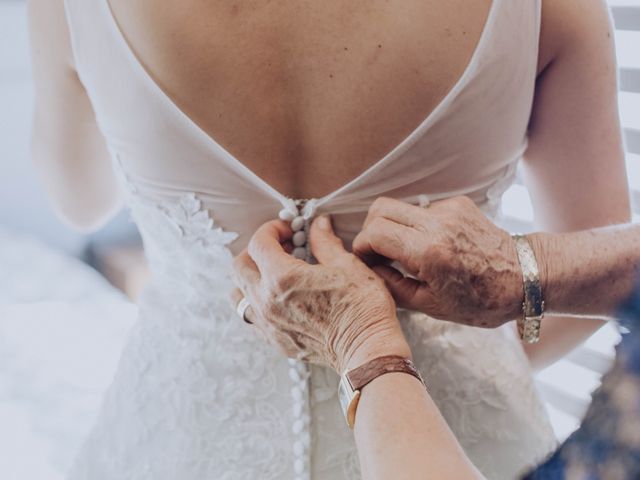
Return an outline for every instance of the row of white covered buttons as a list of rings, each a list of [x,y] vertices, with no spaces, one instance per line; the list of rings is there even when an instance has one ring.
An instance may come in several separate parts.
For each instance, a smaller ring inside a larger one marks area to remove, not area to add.
[[[282,209],[279,215],[280,219],[290,223],[291,228],[294,233],[292,238],[292,242],[294,247],[292,254],[295,258],[302,260],[306,260],[308,254],[306,246],[307,242],[306,224],[307,222],[303,216],[294,214],[290,209]]]
[[[310,447],[311,441],[309,395],[309,386],[310,370],[307,364],[297,360],[289,359],[289,375],[293,385],[291,392],[293,401],[293,412],[294,420],[292,426],[292,433],[297,437],[293,445],[293,452],[294,460],[293,467],[297,480],[310,480]],[[309,257],[307,242],[308,219],[302,213],[298,207],[293,203],[279,212],[279,219],[289,223],[293,232],[292,241],[294,248],[292,254],[295,258],[307,261]]]

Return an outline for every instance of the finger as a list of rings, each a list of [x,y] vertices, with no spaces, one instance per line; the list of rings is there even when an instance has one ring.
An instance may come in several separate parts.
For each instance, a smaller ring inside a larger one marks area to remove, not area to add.
[[[433,201],[430,205],[428,210],[431,212],[435,211],[439,211],[448,212],[454,209],[463,209],[480,210],[476,203],[467,196],[456,196],[454,197],[446,198],[441,200]]]
[[[233,260],[233,278],[237,286],[246,294],[252,291],[259,286],[261,280],[261,276],[257,266],[245,249]]]
[[[329,216],[324,215],[317,218],[311,225],[309,240],[313,256],[317,259],[320,264],[331,264],[336,262],[336,260],[348,254],[340,238],[335,235]]]
[[[267,328],[257,315],[255,319],[252,318],[253,323],[250,329],[259,340],[266,344],[273,345],[274,341],[269,332]]]
[[[419,224],[425,213],[425,209],[403,202],[393,199],[384,197],[380,197],[374,201],[369,210],[363,228],[366,228],[375,218],[384,218],[409,227],[414,227]]]
[[[243,320],[247,323],[251,325],[255,325],[258,324],[258,318],[259,318],[255,313],[252,306],[250,306],[246,309]]]
[[[245,296],[243,292],[238,288],[234,288],[231,294],[231,303],[234,309],[236,308],[239,303]]]
[[[388,266],[377,266],[372,268],[374,272],[380,276],[385,282],[386,286],[396,301],[399,306],[416,310],[421,310],[420,299],[424,293],[425,283],[406,277],[400,271]]]
[[[287,266],[294,265],[300,261],[288,254],[283,246],[283,244],[291,240],[292,232],[288,224],[280,220],[275,220],[263,224],[255,233],[249,243],[248,250],[249,255],[257,266],[262,276],[269,276]]]
[[[238,287],[232,291],[231,296],[231,302],[234,309],[236,309],[241,300],[245,298],[245,294]],[[244,319],[248,323],[255,324],[256,317],[254,314],[253,309],[250,305],[246,310],[244,315]]]
[[[378,255],[400,263],[411,273],[418,273],[419,247],[422,234],[411,228],[386,219],[378,219],[357,235],[352,244],[353,253],[365,261]]]

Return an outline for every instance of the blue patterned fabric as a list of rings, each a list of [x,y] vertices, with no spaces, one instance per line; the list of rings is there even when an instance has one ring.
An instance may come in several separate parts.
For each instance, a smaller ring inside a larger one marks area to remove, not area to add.
[[[618,317],[623,337],[621,342],[616,349],[616,360],[613,368],[603,378],[602,385],[594,394],[592,403],[580,428],[543,464],[531,473],[525,476],[525,480],[554,480],[558,479],[579,480],[627,480],[640,479],[640,284],[634,295],[620,309]]]

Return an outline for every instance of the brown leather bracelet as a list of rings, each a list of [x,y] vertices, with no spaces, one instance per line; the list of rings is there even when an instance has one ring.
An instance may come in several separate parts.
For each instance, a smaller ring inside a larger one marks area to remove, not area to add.
[[[376,358],[350,371],[345,374],[355,390],[360,390],[365,386],[376,378],[387,373],[400,372],[406,373],[412,375],[424,383],[419,373],[411,360],[400,356],[390,355]]]
[[[342,375],[339,387],[339,398],[348,426],[353,429],[355,421],[355,415],[361,392],[364,387],[375,379],[385,374],[398,372],[412,375],[424,385],[424,381],[412,361],[407,358],[395,355],[390,355],[376,358]]]

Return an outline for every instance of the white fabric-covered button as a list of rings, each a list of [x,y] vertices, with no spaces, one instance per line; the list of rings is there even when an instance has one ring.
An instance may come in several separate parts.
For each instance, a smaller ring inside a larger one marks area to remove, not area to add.
[[[289,375],[291,380],[296,383],[302,380],[302,377],[298,371],[294,368],[290,368],[289,371]]]
[[[299,388],[300,387],[294,386],[291,391],[294,400],[298,401],[298,402],[302,400],[303,395],[303,391]]]
[[[317,210],[318,204],[318,199],[308,199],[305,203],[301,213],[304,218],[308,220],[309,220],[315,216]]]
[[[304,446],[302,442],[300,441],[295,441],[293,447],[293,449],[294,455],[299,456],[303,455],[304,451]]]
[[[418,205],[422,208],[426,208],[430,206],[431,202],[430,198],[426,195],[422,194],[418,196]]]
[[[300,247],[306,244],[307,237],[304,231],[298,231],[293,235],[292,239],[293,245],[297,247]]]
[[[291,222],[291,229],[295,232],[299,231],[303,229],[305,225],[305,219],[301,216],[296,216]]]
[[[301,433],[304,428],[304,422],[301,420],[296,420],[293,424],[292,428],[292,432],[295,434],[297,434]]]
[[[292,405],[293,416],[295,420],[291,427],[296,439],[293,445],[294,461],[293,466],[296,480],[309,480],[310,476],[307,465],[309,460],[310,438],[309,426],[310,422],[310,416],[307,410],[308,406],[309,384],[310,371],[307,365],[299,361],[289,359],[289,376],[293,384],[291,391],[293,400]],[[311,218],[315,211],[315,202],[307,203],[302,211],[296,208],[284,208],[279,215],[282,220],[290,223],[291,228],[294,233],[292,240],[294,247],[292,254],[295,258],[307,261],[308,251],[306,247],[307,237],[305,230],[307,220]]]
[[[282,209],[279,213],[279,218],[282,220],[286,222],[291,222],[295,217],[296,219],[296,214],[288,209]]]

